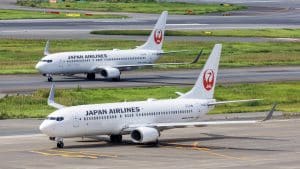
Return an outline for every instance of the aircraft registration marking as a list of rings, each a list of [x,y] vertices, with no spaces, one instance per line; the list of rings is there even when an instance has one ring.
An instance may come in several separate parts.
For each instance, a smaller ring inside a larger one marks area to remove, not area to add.
[[[53,149],[51,150],[36,150],[30,151],[30,152],[47,156],[58,156],[70,158],[85,158],[90,159],[107,158],[114,158],[118,157],[117,155],[107,154],[102,154],[93,152],[79,151],[78,152],[76,151],[58,150]]]

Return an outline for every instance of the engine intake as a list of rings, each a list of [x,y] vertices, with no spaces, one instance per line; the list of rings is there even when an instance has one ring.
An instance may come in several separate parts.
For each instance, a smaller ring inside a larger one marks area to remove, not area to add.
[[[102,76],[106,77],[107,78],[119,78],[121,73],[119,69],[115,68],[111,68],[107,67],[109,68],[105,68],[100,72]]]
[[[156,142],[159,136],[160,135],[158,130],[154,128],[148,127],[139,127],[137,128],[130,133],[133,142],[138,143],[149,143]]]

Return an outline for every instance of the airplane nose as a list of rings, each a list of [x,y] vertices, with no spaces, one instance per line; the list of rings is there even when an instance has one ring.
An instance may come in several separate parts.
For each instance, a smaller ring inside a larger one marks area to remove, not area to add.
[[[39,130],[43,133],[46,134],[46,132],[47,126],[45,120],[44,122],[41,122],[43,123],[39,126]]]
[[[51,136],[53,134],[54,126],[52,123],[46,120],[45,121],[44,120],[40,126],[39,125],[39,130],[43,133],[49,136]]]
[[[35,69],[39,70],[40,72],[41,67],[41,63],[39,62],[35,65]]]

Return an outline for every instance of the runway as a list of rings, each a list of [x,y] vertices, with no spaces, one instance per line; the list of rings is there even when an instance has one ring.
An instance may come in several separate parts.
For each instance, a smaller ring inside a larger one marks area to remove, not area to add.
[[[159,71],[152,69],[144,71],[138,71],[124,72],[121,76],[121,82],[115,82],[101,78],[98,74],[96,81],[87,81],[85,75],[71,76],[54,76],[54,81],[57,88],[75,88],[79,86],[85,88],[97,88],[130,87],[153,86],[166,86],[175,85],[179,86],[190,85],[190,86],[194,84],[200,71],[195,69],[189,70]],[[217,82],[219,84],[248,83],[269,82],[275,82],[300,81],[300,67],[252,67],[250,68],[245,68],[223,69],[219,71]],[[0,93],[30,92],[42,88],[49,88],[51,84],[47,82],[47,78],[40,75],[0,75]]]
[[[249,168],[298,168],[300,164],[299,158],[300,150],[300,135],[298,131],[300,124],[300,119],[278,119],[259,124],[243,125],[231,125],[213,126],[198,128],[173,129],[162,132],[160,139],[160,145],[155,147],[144,145],[133,144],[127,136],[122,144],[114,145],[106,142],[107,137],[98,137],[98,140],[85,138],[65,139],[65,149],[56,149],[55,142],[50,141],[45,135],[37,134],[0,136],[0,156],[1,168],[24,168],[28,169],[43,168],[131,168],[156,168],[160,169],[175,168],[222,168],[226,169]],[[26,127],[26,119],[22,124]]]
[[[249,1],[233,0],[229,2],[248,6],[247,10],[230,12],[230,16],[223,16],[219,13],[199,16],[197,15],[169,15],[167,23],[167,30],[175,30],[228,29],[242,29],[279,28],[300,28],[299,17],[300,19],[300,2],[291,0],[262,1],[262,3],[253,0]],[[47,19],[25,20],[0,20],[0,38],[30,38],[37,39],[73,39],[102,38],[101,36],[91,35],[88,33],[93,30],[124,29],[152,29],[159,14],[147,14],[125,13],[115,13],[129,16],[131,18],[125,19]],[[20,7],[10,4],[16,0],[6,0],[0,2],[1,8],[10,9],[15,9],[38,10],[42,11],[45,9],[41,9]],[[118,37],[124,39],[130,39],[130,36]],[[223,1],[213,1],[217,3],[223,3]],[[202,40],[201,38],[195,39],[193,40]],[[194,2],[204,2],[200,0]]]

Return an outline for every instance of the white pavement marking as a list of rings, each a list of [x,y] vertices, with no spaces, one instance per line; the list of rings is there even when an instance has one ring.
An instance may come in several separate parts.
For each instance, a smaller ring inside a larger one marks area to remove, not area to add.
[[[31,134],[29,135],[19,135],[5,136],[0,136],[0,139],[11,139],[24,138],[33,137],[37,137],[46,136],[43,134]]]
[[[205,26],[210,24],[203,24],[193,23],[191,24],[167,24],[167,26]]]

